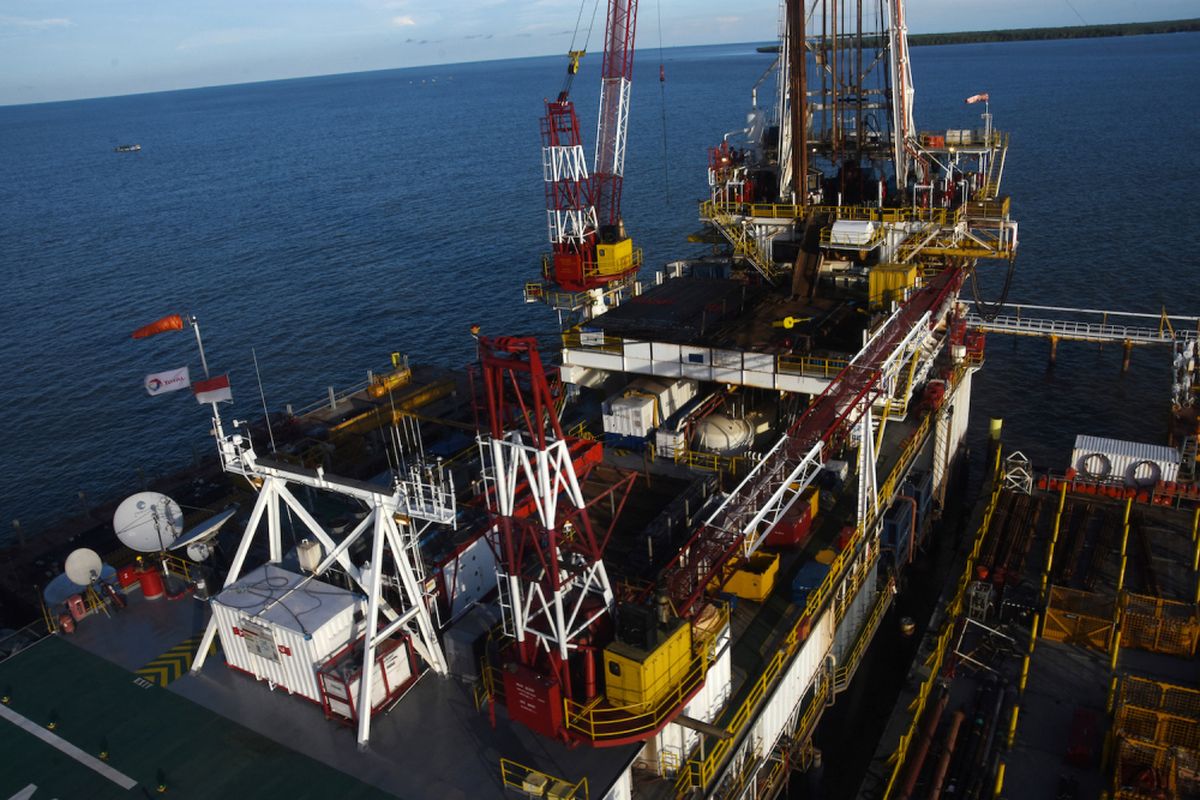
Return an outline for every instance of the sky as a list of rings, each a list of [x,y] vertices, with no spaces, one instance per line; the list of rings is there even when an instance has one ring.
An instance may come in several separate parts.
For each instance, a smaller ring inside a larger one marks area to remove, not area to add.
[[[564,53],[568,49],[582,0],[0,0],[0,105],[51,101],[400,67]],[[911,33],[1179,19],[1197,16],[1194,0],[1007,0],[907,0]],[[639,44],[658,46],[660,17],[664,47],[773,40],[779,17],[778,0],[640,0]],[[601,3],[591,49],[602,37],[605,9]],[[596,0],[583,0],[585,27]]]

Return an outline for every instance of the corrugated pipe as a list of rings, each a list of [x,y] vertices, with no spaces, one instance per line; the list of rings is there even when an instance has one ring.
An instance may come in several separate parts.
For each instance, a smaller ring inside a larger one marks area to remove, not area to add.
[[[936,767],[931,789],[928,796],[929,800],[936,800],[940,797],[945,779],[956,745],[958,733],[966,714],[961,710],[957,710],[952,716],[949,730],[944,743],[942,752]]]
[[[908,763],[905,777],[898,800],[910,800],[932,743],[933,738],[949,700],[949,691],[943,686],[940,690],[940,694],[936,705],[928,710],[921,728],[921,736],[911,758]]]

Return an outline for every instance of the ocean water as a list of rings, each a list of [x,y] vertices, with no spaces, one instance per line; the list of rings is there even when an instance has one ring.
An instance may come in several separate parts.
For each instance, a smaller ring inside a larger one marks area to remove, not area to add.
[[[184,393],[148,398],[142,388],[144,374],[186,365],[201,373],[194,343],[184,332],[133,342],[130,331],[167,313],[188,311],[200,319],[210,366],[231,375],[237,417],[261,413],[251,353],[257,352],[268,407],[303,406],[383,365],[396,349],[425,362],[461,367],[473,358],[470,323],[491,334],[552,333],[552,311],[521,303],[521,284],[536,275],[545,237],[538,127],[543,98],[557,94],[564,70],[562,60],[541,58],[388,71],[0,109],[0,376],[0,405],[6,412],[0,504],[0,536],[19,518],[30,533],[86,503],[135,490],[140,478],[187,464],[196,450],[209,447],[207,411]],[[1200,314],[1198,200],[1200,118],[1188,104],[1200,95],[1200,34],[914,48],[917,125],[924,129],[976,127],[978,108],[961,104],[966,95],[988,90],[997,128],[1013,132],[1005,183],[1021,226],[1021,248],[1011,298],[1022,302]],[[625,217],[651,268],[698,251],[683,238],[698,227],[695,202],[705,194],[705,148],[743,123],[751,86],[772,61],[749,45],[668,49],[665,93],[655,79],[656,52],[638,53],[626,170]],[[1164,435],[1168,386],[1166,352],[1138,351],[1131,372],[1121,376],[1119,349],[1061,345],[1057,367],[1047,370],[1045,342],[991,339],[987,367],[976,381],[975,414],[1005,417],[1007,434],[1043,462],[1063,463],[1076,432],[1156,441]],[[599,61],[587,61],[573,88],[587,143],[593,142]],[[995,294],[1003,268],[983,276],[984,295]],[[141,142],[140,153],[116,154],[113,146]]]

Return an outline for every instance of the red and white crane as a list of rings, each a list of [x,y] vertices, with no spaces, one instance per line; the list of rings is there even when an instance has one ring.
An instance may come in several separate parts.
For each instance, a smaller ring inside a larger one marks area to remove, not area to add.
[[[640,266],[640,258],[624,230],[621,214],[621,203],[635,37],[637,0],[609,0],[606,28],[598,128],[593,170],[589,174],[573,101],[569,97],[571,82],[584,51],[571,51],[567,79],[557,99],[546,101],[546,114],[542,121],[543,163],[551,257],[546,266],[544,279],[566,292],[583,292],[604,288],[631,278]]]
[[[601,458],[601,444],[565,436],[558,419],[556,405],[534,338],[527,337],[478,338],[487,429],[479,438],[488,510],[494,524],[498,587],[505,634],[512,638],[512,648],[501,656],[509,716],[548,736],[563,736],[563,698],[590,701],[598,694],[597,665],[611,628],[614,593],[601,557],[636,474],[629,474],[589,501],[584,496],[580,481]],[[608,529],[593,530],[588,507],[611,497],[615,509]]]

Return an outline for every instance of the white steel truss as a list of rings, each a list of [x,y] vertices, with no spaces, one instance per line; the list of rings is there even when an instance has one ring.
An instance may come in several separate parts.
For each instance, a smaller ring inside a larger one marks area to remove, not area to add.
[[[321,467],[313,470],[258,458],[248,438],[236,433],[226,436],[214,403],[213,431],[224,470],[260,483],[258,497],[223,585],[227,588],[238,580],[259,527],[265,516],[270,562],[282,561],[283,532],[280,510],[286,507],[321,545],[326,555],[311,576],[320,576],[337,563],[369,598],[358,704],[357,742],[362,749],[369,743],[375,656],[378,645],[402,630],[407,633],[419,654],[438,675],[447,673],[447,663],[437,637],[431,611],[432,599],[425,590],[425,577],[414,520],[454,525],[456,508],[452,478],[440,468],[411,465],[406,476],[397,476],[390,488],[326,475]],[[289,488],[293,485],[328,491],[363,502],[370,511],[339,543],[304,507]],[[201,671],[217,631],[215,616],[210,618],[192,664],[192,673]],[[368,533],[372,541],[369,571],[352,563],[348,553],[352,545]],[[389,559],[396,575],[392,583],[401,602],[395,606],[383,596],[385,564]]]
[[[594,162],[594,171],[598,173],[602,172],[619,177],[623,176],[630,101],[631,82],[626,77],[603,78],[601,101],[599,107],[598,130]],[[605,128],[606,119],[611,119],[615,122],[616,130],[609,133]],[[610,106],[614,101],[617,105],[616,113],[610,116]],[[607,150],[611,145],[611,153]]]
[[[710,515],[705,524],[743,537],[743,555],[748,556],[754,553],[769,534],[813,482],[823,467],[824,441],[817,441],[798,461],[788,457],[790,441],[785,435]],[[754,503],[738,502],[756,489],[758,496],[766,495],[765,500]]]
[[[583,189],[589,177],[583,146],[578,144],[569,146],[543,146],[543,174],[545,183],[553,185],[565,182],[577,184],[579,197],[583,197]],[[547,210],[548,233],[550,242],[556,244],[569,242],[580,244],[598,229],[597,215],[594,205],[588,204],[577,207],[566,207]]]
[[[503,558],[497,561],[497,576],[506,632],[519,642],[535,636],[544,648],[566,659],[575,639],[598,618],[612,610],[614,595],[603,561],[599,559],[589,562],[558,547],[546,560],[557,568],[557,574],[533,581],[529,576],[506,572]],[[585,502],[567,443],[561,440],[550,441],[543,450],[526,444],[520,431],[508,431],[503,438],[480,437],[478,441],[485,468],[484,475],[489,506],[494,502],[496,512],[503,517],[513,517],[519,487],[526,487],[534,503],[539,522],[544,530],[553,532],[558,524],[560,496],[577,509],[584,509]],[[559,541],[581,533],[571,529],[568,522],[556,533]],[[588,611],[585,607],[589,594],[600,598],[603,604]]]

